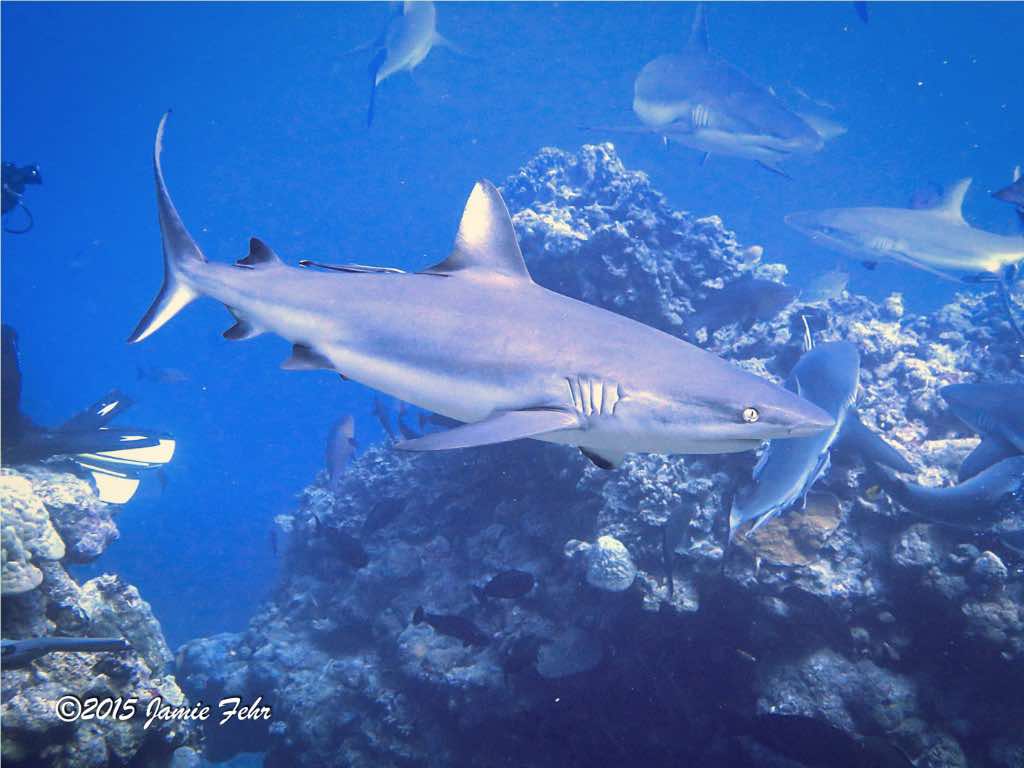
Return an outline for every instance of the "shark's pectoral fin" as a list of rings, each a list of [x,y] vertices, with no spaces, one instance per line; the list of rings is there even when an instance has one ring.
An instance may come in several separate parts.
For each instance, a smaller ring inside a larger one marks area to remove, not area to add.
[[[351,263],[333,264],[323,263],[305,259],[299,262],[300,266],[307,268],[312,267],[332,271],[351,273],[374,274],[406,274],[405,271],[397,268],[372,266]]]
[[[599,451],[593,449],[580,447],[580,452],[596,466],[601,469],[606,470],[612,470],[620,467],[625,457],[625,453],[611,451],[607,449],[603,449]]]
[[[977,447],[963,460],[958,473],[958,481],[963,482],[978,474],[989,467],[1018,453],[1017,448],[1007,441],[997,436],[988,435],[984,437]]]
[[[866,460],[872,463],[883,465],[904,473],[914,473],[915,469],[897,450],[862,423],[857,413],[851,409],[847,414],[840,432],[837,437],[835,445],[842,449],[857,452]]]
[[[555,408],[539,408],[513,411],[499,411],[482,421],[463,425],[446,431],[433,433],[417,438],[398,442],[395,447],[401,450],[424,451],[443,450],[472,447],[516,440],[541,435],[560,430],[577,428],[581,425],[578,415],[571,411]]]
[[[375,111],[375,102],[379,71],[386,61],[388,56],[386,48],[379,49],[368,66],[368,70],[370,81],[370,93],[367,114],[367,128],[372,127]]]
[[[307,345],[295,344],[292,350],[291,356],[282,363],[281,368],[285,370],[334,370],[334,365],[327,357]]]
[[[456,237],[454,249],[445,260],[425,270],[425,274],[453,274],[461,272],[492,274],[523,281],[532,282],[520,249],[510,215],[496,187],[489,180],[480,180],[474,187],[467,202]]]

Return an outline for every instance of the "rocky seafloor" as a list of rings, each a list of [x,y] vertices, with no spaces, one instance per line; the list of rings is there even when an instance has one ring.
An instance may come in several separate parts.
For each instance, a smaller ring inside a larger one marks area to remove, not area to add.
[[[269,699],[276,719],[269,727],[207,733],[211,756],[223,758],[242,750],[266,750],[266,766],[800,765],[748,735],[748,723],[765,713],[808,716],[859,739],[883,741],[920,767],[1024,767],[1024,560],[998,538],[921,523],[880,492],[857,457],[835,452],[832,469],[816,488],[836,494],[840,506],[791,513],[737,544],[727,544],[729,499],[750,478],[754,454],[698,457],[630,456],[619,470],[601,471],[570,447],[528,442],[433,454],[403,454],[381,444],[360,455],[333,491],[322,476],[300,494],[296,510],[278,520],[289,541],[280,585],[246,631],[193,641],[178,652],[178,675],[189,694],[209,699],[227,692]],[[713,291],[749,273],[782,281],[786,268],[751,256],[716,216],[701,219],[672,210],[643,174],[626,171],[609,144],[570,153],[546,149],[503,186],[529,268],[539,283],[681,336],[692,311]],[[947,383],[1022,380],[1018,350],[997,296],[970,292],[928,317],[905,313],[899,293],[879,303],[845,292],[833,300],[793,304],[769,321],[726,326],[705,340],[711,350],[778,381],[800,356],[805,317],[817,340],[848,339],[862,352],[860,416],[912,461],[923,484],[953,483],[959,461],[978,441],[947,410],[938,390]],[[416,608],[469,618],[491,641],[470,646],[409,620]],[[477,600],[472,588],[511,567],[535,574],[537,587],[520,600]],[[337,544],[341,532],[362,541],[370,563],[358,568]]]
[[[1024,559],[998,537],[925,524],[889,499],[857,456],[835,452],[831,469],[815,489],[832,493],[840,502],[792,512],[745,539],[728,543],[728,508],[738,487],[749,482],[755,454],[698,457],[630,456],[619,470],[603,471],[570,447],[525,441],[470,450],[408,455],[382,444],[366,449],[332,488],[325,473],[300,493],[294,511],[279,518],[284,561],[277,589],[244,632],[190,641],[177,654],[176,678],[192,701],[261,697],[273,707],[273,721],[206,728],[205,755],[216,762],[243,752],[265,752],[266,766],[765,766],[906,764],[845,757],[834,744],[832,761],[799,763],[768,744],[753,724],[766,715],[804,716],[864,742],[888,744],[918,766],[1022,768],[1024,761]],[[570,153],[546,149],[502,187],[535,281],[678,335],[709,294],[748,275],[784,281],[787,269],[745,248],[716,216],[700,219],[672,209],[643,174],[625,170],[610,144]],[[795,302],[769,320],[726,325],[701,342],[747,369],[781,381],[801,353],[805,318],[817,341],[847,339],[862,353],[860,416],[914,463],[921,484],[950,483],[977,439],[949,412],[938,390],[950,382],[1023,380],[1017,346],[998,296],[976,291],[926,317],[907,313],[897,293],[878,303],[845,292],[830,301]],[[4,624],[26,634],[71,629],[76,605],[98,622],[89,596],[129,590],[117,582],[70,584],[60,558],[97,555],[110,531],[94,513],[88,535],[42,498],[65,550],[37,525],[11,548],[12,572],[29,588],[4,600]],[[109,759],[82,765],[114,765],[112,736],[51,724],[29,708],[53,676],[83,687],[113,685],[107,672],[52,669],[38,661],[32,669],[4,673],[4,751],[55,739],[53,764],[65,765],[83,738],[102,738]],[[529,571],[538,583],[521,599],[478,599],[473,590],[507,568]],[[470,645],[410,619],[418,607],[471,620],[487,639]],[[161,675],[168,653],[151,631],[132,667],[131,685],[174,684]],[[140,734],[163,757],[197,744],[195,733],[176,731]],[[39,496],[44,479],[11,477]],[[352,554],[353,539],[365,546],[368,564]],[[4,583],[7,595],[8,539],[5,526]]]
[[[118,536],[112,507],[97,499],[90,485],[58,464],[41,467],[7,467],[0,471],[0,508],[2,512],[2,636],[4,640],[44,637],[111,637],[127,639],[132,649],[122,652],[48,654],[23,667],[3,668],[0,719],[2,723],[2,763],[6,767],[104,768],[118,766],[168,768],[188,768],[200,764],[201,732],[192,723],[155,721],[147,728],[141,711],[134,718],[92,717],[69,722],[58,715],[57,702],[68,695],[78,699],[139,700],[142,706],[158,697],[170,705],[182,705],[186,699],[173,674],[173,656],[155,616],[136,588],[115,575],[104,574],[80,584],[68,573],[68,566],[94,561]]]

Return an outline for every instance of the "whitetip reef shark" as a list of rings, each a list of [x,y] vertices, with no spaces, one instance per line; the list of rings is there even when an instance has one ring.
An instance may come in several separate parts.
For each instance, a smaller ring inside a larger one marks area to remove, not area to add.
[[[398,448],[410,450],[452,449],[530,438],[579,446],[598,466],[615,467],[628,452],[677,453],[721,453],[751,450],[767,439],[804,437],[832,427],[834,418],[798,395],[673,336],[601,308],[555,293],[535,283],[527,270],[508,211],[497,189],[488,181],[477,182],[469,198],[450,254],[441,262],[419,273],[355,265],[289,267],[263,242],[252,238],[248,255],[235,264],[209,263],[186,229],[168,193],[159,161],[167,114],[158,127],[154,150],[154,166],[165,273],[159,294],[128,340],[144,341],[196,297],[207,296],[224,303],[238,321],[223,335],[236,341],[270,331],[293,343],[293,351],[282,367],[292,370],[331,370],[421,408],[464,422],[462,426],[397,443]]]
[[[844,133],[844,129],[823,119],[798,114],[785,106],[772,90],[760,86],[731,64],[709,50],[705,5],[699,2],[687,45],[681,52],[659,56],[644,66],[635,80],[633,110],[647,129],[673,141],[709,154],[720,154],[752,159],[774,172],[786,175],[778,164],[791,154],[812,154],[823,148],[825,140]]]

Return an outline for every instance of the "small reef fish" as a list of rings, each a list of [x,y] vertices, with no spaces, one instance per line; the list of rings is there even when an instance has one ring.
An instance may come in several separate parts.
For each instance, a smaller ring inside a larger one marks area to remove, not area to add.
[[[153,366],[149,367],[137,366],[137,380],[163,384],[183,384],[190,381],[189,375],[180,369],[159,367]]]
[[[333,526],[322,523],[317,515],[313,515],[314,525],[316,533],[340,559],[352,568],[358,570],[367,566],[370,561],[369,556],[362,543],[356,538],[347,532]]]
[[[1015,206],[1020,226],[1024,230],[1024,178],[1022,178],[1021,168],[1019,165],[1015,167],[1013,174],[1013,182],[1008,186],[994,192],[992,196],[997,199],[1008,203]]]
[[[532,438],[584,448],[610,466],[617,466],[628,452],[681,453],[728,453],[754,449],[767,439],[804,437],[830,428],[834,418],[802,397],[676,337],[604,309],[555,293],[535,283],[527,270],[507,208],[493,183],[477,182],[466,205],[452,252],[441,262],[418,273],[324,271],[287,265],[264,242],[252,237],[249,254],[234,265],[209,262],[188,233],[169,196],[159,161],[166,115],[158,128],[153,157],[165,269],[164,285],[128,340],[134,344],[149,337],[192,300],[206,295],[227,304],[236,320],[229,338],[248,338],[268,330],[293,342],[292,353],[282,366],[288,370],[331,370],[422,408],[465,422],[462,426],[397,443],[401,450],[447,450]]]
[[[736,492],[729,518],[729,539],[733,539],[740,528],[749,521],[754,520],[751,532],[806,498],[808,492],[829,467],[833,445],[840,439],[871,461],[895,466],[902,471],[912,470],[911,465],[896,451],[863,425],[853,409],[859,382],[860,356],[856,347],[848,342],[831,342],[816,346],[805,353],[794,367],[786,381],[787,386],[821,407],[835,419],[835,426],[830,430],[799,440],[771,441],[753,470],[753,484]]]
[[[509,599],[517,599],[525,596],[532,590],[535,584],[535,578],[531,573],[521,570],[511,569],[500,572],[490,579],[483,588],[474,587],[473,592],[482,602],[488,598]]]
[[[962,482],[1004,459],[1024,453],[1024,384],[983,384],[952,384],[941,389],[940,393],[950,406],[950,410],[963,422],[981,436],[981,442],[963,462],[957,478]]]
[[[992,531],[992,526],[1001,521],[992,519],[993,514],[1014,511],[1024,512],[1024,455],[1018,455],[998,462],[966,480],[952,487],[927,487],[908,482],[883,467],[877,467],[884,488],[914,515],[930,522],[975,530]]]
[[[0,665],[5,669],[15,669],[27,666],[36,659],[53,652],[92,653],[99,652],[113,652],[130,650],[131,646],[127,641],[120,638],[47,637],[29,639],[0,641]]]
[[[328,480],[331,490],[336,489],[339,482],[358,447],[358,443],[354,436],[355,432],[354,418],[350,415],[345,415],[336,421],[331,430],[327,445],[325,462],[328,473]]]
[[[422,606],[416,608],[411,621],[415,625],[426,623],[439,633],[460,640],[465,647],[476,646],[487,646],[492,639],[471,621],[461,616],[455,615],[437,614],[427,613]]]
[[[685,324],[694,331],[700,328],[706,328],[709,335],[721,328],[732,323],[740,323],[745,330],[755,323],[772,319],[795,299],[796,291],[788,286],[774,281],[750,277],[745,277],[730,283],[720,290],[711,291],[699,309]]]
[[[681,52],[659,56],[644,66],[635,80],[633,110],[648,131],[705,153],[704,157],[716,154],[752,159],[772,171],[785,175],[779,163],[791,154],[814,154],[824,146],[825,140],[842,133],[842,128],[820,118],[799,115],[785,106],[772,90],[756,84],[746,74],[709,50],[705,3],[699,3],[687,45]]]
[[[366,126],[371,126],[374,118],[377,87],[390,76],[402,71],[411,71],[423,61],[434,46],[451,44],[436,30],[436,9],[434,3],[427,0],[406,0],[392,16],[385,30],[372,46],[374,54],[369,66],[371,87]]]
[[[849,283],[850,275],[846,269],[839,267],[821,274],[811,279],[800,292],[800,299],[805,302],[822,302],[841,298]]]

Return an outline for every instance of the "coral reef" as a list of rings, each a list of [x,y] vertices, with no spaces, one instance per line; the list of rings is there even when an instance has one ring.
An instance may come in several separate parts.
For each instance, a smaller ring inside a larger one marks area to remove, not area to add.
[[[218,756],[265,748],[267,766],[532,765],[794,765],[755,741],[748,723],[766,713],[809,716],[858,739],[881,739],[923,766],[1015,767],[1024,751],[1022,590],[1022,559],[996,535],[922,524],[880,490],[859,458],[839,451],[805,510],[795,510],[734,545],[727,542],[727,509],[739,485],[749,481],[756,456],[630,456],[617,471],[601,471],[571,448],[527,441],[464,451],[409,455],[376,445],[358,457],[332,490],[323,477],[302,492],[293,513],[279,518],[288,548],[279,588],[245,632],[190,642],[178,654],[178,676],[191,696],[210,700],[224,691],[271,701],[276,719],[270,726],[206,733]],[[528,265],[539,283],[682,336],[689,313],[713,291],[748,274],[782,280],[785,266],[759,262],[715,216],[701,219],[673,210],[642,173],[627,171],[608,144],[584,147],[577,155],[546,149],[503,186]],[[880,304],[846,293],[830,301],[794,303],[769,320],[723,326],[699,341],[742,367],[780,381],[801,354],[805,321],[817,340],[849,339],[862,351],[860,416],[912,461],[922,484],[954,483],[958,463],[978,441],[950,414],[938,392],[946,383],[1021,380],[1018,353],[998,295],[967,292],[930,317],[908,314],[898,293]],[[479,602],[472,588],[510,567],[533,573],[538,586],[522,599]],[[483,633],[489,642],[470,644],[409,618],[419,606]],[[353,566],[332,543],[341,532],[362,542],[370,562]]]
[[[179,768],[198,764],[200,733],[190,722],[158,721],[145,728],[145,706],[157,696],[171,706],[184,704],[186,700],[171,671],[172,656],[155,617],[136,589],[112,575],[103,575],[78,585],[63,565],[95,559],[118,534],[107,505],[97,500],[89,485],[75,476],[46,467],[5,468],[0,475],[0,505],[3,509],[3,541],[4,563],[2,630],[5,641],[41,637],[123,637],[133,646],[129,652],[49,653],[24,666],[3,665],[2,752],[4,766],[65,766],[69,768],[102,768],[108,766],[173,766]],[[58,716],[57,701],[68,695],[80,698],[139,699],[138,715],[124,720],[112,717],[65,722]]]

